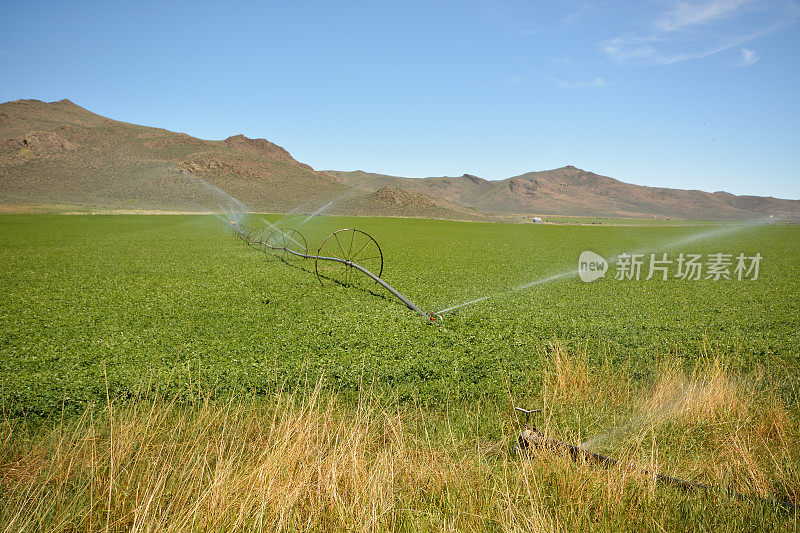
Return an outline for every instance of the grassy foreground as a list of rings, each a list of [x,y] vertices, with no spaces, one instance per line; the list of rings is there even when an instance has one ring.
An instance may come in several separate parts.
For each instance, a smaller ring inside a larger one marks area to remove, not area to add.
[[[766,530],[793,531],[797,524],[797,508],[776,506],[774,500],[800,500],[798,411],[790,412],[759,375],[732,374],[719,359],[708,359],[689,376],[666,362],[654,383],[638,387],[623,373],[589,369],[583,355],[555,349],[542,374],[543,405],[550,406],[538,427],[548,436],[580,443],[582,429],[563,431],[588,402],[601,406],[604,416],[624,416],[629,425],[617,430],[610,450],[622,465],[609,469],[578,463],[541,449],[522,459],[512,450],[517,425],[504,405],[485,404],[439,415],[412,405],[385,404],[365,390],[356,404],[338,402],[336,395],[317,388],[305,393],[276,392],[270,395],[187,406],[168,399],[92,405],[82,415],[32,429],[16,420],[5,420],[0,428],[0,522],[3,531],[75,530],[187,531],[312,530],[472,531],[687,530],[742,531]],[[712,491],[684,491],[657,483],[641,469],[701,481],[718,488]]]
[[[488,296],[447,316],[442,327],[430,327],[375,287],[320,286],[312,264],[283,262],[234,241],[217,218],[198,216],[83,216],[5,215],[0,224],[0,531],[77,530],[578,530],[795,530],[795,510],[778,510],[769,500],[798,501],[800,457],[800,350],[796,341],[800,324],[799,227],[612,227],[482,224],[416,220],[267,217],[282,226],[301,227],[312,249],[334,229],[357,226],[380,241],[386,259],[384,278],[430,312]],[[763,254],[764,260],[758,281],[602,280],[587,284],[572,276],[536,284],[574,267],[583,249],[606,255],[639,249],[658,252]],[[623,460],[612,470],[580,465],[546,452],[522,461],[514,454],[515,406],[545,409],[535,423],[550,436]],[[657,485],[644,469],[719,487],[711,493],[691,493]]]

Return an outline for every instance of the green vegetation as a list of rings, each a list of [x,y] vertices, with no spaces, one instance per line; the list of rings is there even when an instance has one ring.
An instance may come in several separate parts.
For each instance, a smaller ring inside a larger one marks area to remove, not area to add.
[[[0,429],[0,502],[0,520],[10,528],[51,528],[65,520],[76,528],[131,527],[138,516],[142,526],[157,528],[158,512],[143,510],[136,486],[155,499],[175,529],[247,529],[279,519],[288,527],[430,529],[679,528],[689,520],[701,529],[791,528],[791,515],[755,500],[735,501],[721,494],[701,495],[654,487],[650,479],[621,468],[609,472],[557,460],[517,461],[508,445],[516,428],[511,406],[546,407],[541,423],[547,434],[625,459],[627,463],[705,482],[752,496],[799,499],[800,407],[798,226],[682,227],[614,227],[490,224],[379,218],[284,218],[278,225],[301,229],[312,249],[332,230],[355,226],[372,234],[384,249],[384,278],[425,310],[436,311],[487,295],[497,295],[446,315],[443,327],[431,327],[378,287],[319,286],[311,262],[283,262],[236,241],[219,218],[208,216],[3,215],[0,220],[0,391],[5,422]],[[613,274],[588,285],[573,275],[513,292],[514,287],[575,268],[583,249],[608,257],[623,252],[760,254],[764,257],[757,281],[614,281]],[[296,499],[276,500],[268,482],[304,464],[322,465],[311,478],[280,478],[284,492],[297,489]],[[271,450],[312,435],[309,447],[279,456],[247,455],[253,449]],[[319,384],[334,412],[288,394],[307,395]],[[342,479],[322,477],[356,446],[353,465],[339,465]],[[173,444],[184,451],[157,462],[150,452]],[[173,498],[199,501],[194,516],[184,507],[163,507]],[[34,512],[26,498],[33,494],[53,504]],[[351,514],[366,501],[378,501],[368,514]],[[301,429],[271,424],[301,418]],[[337,487],[360,487],[337,501]],[[715,237],[673,244],[713,230]],[[347,436],[362,435],[356,445]]]
[[[326,384],[343,392],[356,391],[364,381],[400,397],[438,406],[479,396],[502,397],[509,387],[516,394],[524,394],[552,340],[587,350],[593,365],[608,359],[643,377],[651,376],[654,359],[676,353],[689,362],[710,350],[726,354],[737,368],[749,370],[758,365],[779,373],[797,366],[798,290],[795,260],[800,227],[746,227],[725,236],[684,246],[682,252],[763,254],[759,281],[600,281],[585,285],[574,276],[484,301],[445,316],[444,328],[429,328],[377,286],[365,290],[319,286],[311,261],[291,265],[268,259],[253,248],[238,244],[215,216],[20,216],[2,218],[0,327],[4,357],[1,364],[3,404],[7,412],[45,415],[70,409],[81,410],[85,402],[104,397],[103,367],[115,394],[140,395],[156,389],[192,397],[196,380],[220,393],[263,390],[287,382],[314,382],[324,374]],[[316,217],[301,227],[311,248],[332,230],[355,225],[371,233],[382,245],[385,259],[384,278],[426,310],[435,311],[573,268],[582,249],[607,255],[645,247],[661,253],[661,245],[705,230],[701,228],[589,228]]]
[[[579,217],[557,216],[543,216],[543,221],[547,223],[567,225],[603,225],[626,226],[698,226],[721,225],[736,224],[738,221],[712,220],[707,221],[655,218],[619,218],[597,217]]]

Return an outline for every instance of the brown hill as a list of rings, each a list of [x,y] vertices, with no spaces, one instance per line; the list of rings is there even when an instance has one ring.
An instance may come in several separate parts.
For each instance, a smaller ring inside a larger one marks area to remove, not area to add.
[[[436,177],[416,179],[366,173],[362,171],[346,172],[327,171],[343,183],[370,191],[387,186],[404,188],[409,191],[429,196],[449,203],[452,209],[468,208],[487,213],[561,215],[603,217],[634,217],[688,219],[749,219],[772,215],[779,217],[800,218],[800,201],[751,196],[737,196],[724,192],[709,192],[640,186],[627,183],[570,166],[557,169],[528,173],[503,180],[489,181],[467,174],[459,177]]]
[[[294,208],[299,202],[323,201],[350,188],[332,178],[296,161],[282,148],[262,139],[249,139],[240,135],[221,141],[205,141],[185,134],[115,121],[92,113],[66,100],[50,103],[33,100],[20,100],[0,105],[0,201],[8,203],[58,204],[105,207],[190,209],[214,200],[193,178],[193,173],[256,208],[277,211]]]
[[[313,212],[334,198],[346,196],[349,213],[369,215],[423,216],[429,212],[440,218],[464,218],[461,214],[438,206],[432,199],[399,202],[390,195],[378,195],[341,183],[337,177],[296,161],[285,149],[264,139],[251,139],[238,134],[221,141],[207,141],[181,133],[116,121],[94,114],[67,100],[49,103],[33,100],[19,100],[0,104],[0,205],[56,205],[140,209],[194,210],[224,206],[225,202],[215,187],[244,202],[250,209],[269,212]],[[212,186],[205,186],[198,177]]]
[[[0,104],[0,205],[59,205],[138,209],[167,209],[190,210],[220,206],[219,188],[244,202],[249,208],[260,211],[312,213],[327,205],[324,213],[485,220],[518,214],[705,219],[741,219],[769,215],[800,218],[800,201],[638,186],[568,166],[553,170],[533,172],[499,181],[489,181],[467,174],[457,177],[407,178],[362,172],[317,171],[293,158],[287,150],[268,141],[236,135],[221,141],[202,140],[182,133],[116,121],[97,115],[67,100],[49,103],[33,100],[21,100]]]
[[[497,217],[476,212],[471,212],[452,207],[447,203],[422,194],[407,191],[401,188],[389,186],[385,186],[364,196],[359,196],[344,200],[328,210],[331,214],[352,215],[367,215],[378,213],[383,216],[470,220],[497,220]]]

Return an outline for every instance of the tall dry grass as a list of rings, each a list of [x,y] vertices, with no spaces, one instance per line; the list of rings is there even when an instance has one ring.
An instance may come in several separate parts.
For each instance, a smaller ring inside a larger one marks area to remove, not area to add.
[[[667,363],[654,383],[637,388],[625,374],[589,365],[584,353],[555,349],[542,372],[542,401],[561,404],[560,414],[543,418],[540,429],[549,435],[570,441],[574,416],[589,403],[616,422],[611,431],[620,466],[610,469],[578,464],[542,449],[523,459],[513,453],[514,424],[510,414],[501,414],[500,434],[483,429],[497,426],[479,406],[448,415],[382,403],[366,393],[356,405],[339,403],[335,395],[317,390],[307,395],[277,394],[273,397],[184,406],[172,401],[131,402],[86,409],[82,416],[30,431],[23,421],[4,421],[0,430],[0,527],[4,531],[67,531],[434,530],[438,531],[673,530],[693,527],[718,530],[793,529],[797,516],[756,499],[737,499],[723,493],[688,493],[659,485],[641,469],[694,478],[752,496],[798,498],[798,431],[794,414],[755,376],[738,376],[717,359],[686,373]]]

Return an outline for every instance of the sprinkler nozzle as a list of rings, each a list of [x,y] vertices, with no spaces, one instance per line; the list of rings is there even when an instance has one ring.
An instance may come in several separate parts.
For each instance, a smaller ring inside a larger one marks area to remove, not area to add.
[[[432,324],[439,325],[443,322],[443,318],[438,314],[430,314],[428,318],[429,318],[429,323]]]

